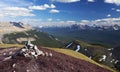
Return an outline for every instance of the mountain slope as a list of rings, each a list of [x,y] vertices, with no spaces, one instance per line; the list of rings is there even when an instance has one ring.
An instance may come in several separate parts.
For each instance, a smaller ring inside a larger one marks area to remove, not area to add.
[[[92,44],[97,44],[102,45],[108,47],[114,47],[120,45],[119,42],[120,44],[120,30],[115,31],[117,30],[102,30],[88,29],[79,29],[75,28],[73,29],[69,27],[53,27],[49,28],[40,28],[42,29],[38,28],[36,29],[41,30],[50,34],[55,35],[53,36],[60,37],[58,38],[65,41],[80,40],[91,43]]]
[[[28,31],[26,30],[34,29],[32,27],[26,24],[24,24],[20,22],[0,22],[0,43],[2,43],[2,39],[4,34],[6,34],[15,32]]]
[[[119,49],[117,48],[112,48],[108,49],[104,47],[97,45],[93,45],[80,41],[76,40],[72,42],[71,42],[65,46],[66,49],[70,49],[81,53],[85,55],[95,61],[102,64],[106,65],[110,67],[115,68],[119,70],[119,66],[118,68],[119,64],[118,66],[120,60],[119,59]],[[116,66],[117,64],[117,68]]]
[[[7,43],[8,44],[12,44],[10,43],[14,44],[19,43],[20,44],[24,44],[26,41],[31,40],[34,44],[42,46],[53,47],[58,47],[62,46],[61,40],[60,42],[57,38],[56,38],[53,36],[43,32],[35,30],[28,30],[30,31],[19,32],[7,34],[6,33],[3,37],[2,42],[6,44]]]
[[[84,60],[78,59],[64,54],[56,52],[55,51],[44,48],[38,48],[44,52],[52,53],[54,55],[51,57],[43,56],[39,56],[38,59],[32,59],[19,56],[18,56],[14,59],[10,59],[5,61],[1,61],[9,54],[3,55],[3,53],[9,53],[11,50],[13,54],[14,52],[15,51],[19,48],[8,48],[7,50],[5,49],[0,49],[0,71],[10,72],[14,71],[21,72],[27,72],[25,71],[30,72],[65,72],[63,71],[68,72],[89,72],[87,71],[92,72],[113,72],[111,71],[106,69],[92,63],[88,62]],[[59,52],[59,49],[58,50]],[[68,51],[69,53],[69,50]]]

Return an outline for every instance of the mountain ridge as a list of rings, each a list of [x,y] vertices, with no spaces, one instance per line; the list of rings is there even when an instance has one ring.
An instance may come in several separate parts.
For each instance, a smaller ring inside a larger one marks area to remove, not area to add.
[[[38,71],[46,72],[46,70],[50,72],[54,72],[58,71],[59,72],[61,71],[72,72],[70,71],[74,72],[72,71],[77,72],[75,71],[84,72],[90,71],[95,72],[99,72],[103,71],[105,72],[109,72],[111,71],[104,68],[100,67],[89,62],[87,62],[83,60],[77,59],[70,56],[53,51],[54,49],[52,51],[51,47],[50,49],[46,48],[40,48],[40,47],[38,48],[44,52],[48,52],[54,54],[52,55],[54,56],[50,57],[39,56],[38,59],[32,60],[28,58],[20,57],[16,57],[15,59],[11,60],[11,59],[6,61],[0,62],[0,72],[1,70],[6,71],[15,71],[19,72],[23,71],[22,72],[30,70],[28,71],[33,72],[40,72]],[[8,50],[15,52],[13,51],[19,48],[15,48],[12,47],[10,48],[7,49],[8,53],[10,51]],[[0,49],[0,52],[2,51],[2,53],[0,53],[0,55],[0,57],[3,53],[7,53],[3,51],[7,51],[4,49]],[[31,68],[31,66],[34,67],[36,68]],[[28,64],[26,65],[24,67],[24,64]],[[7,69],[4,68],[8,67],[7,68]],[[69,50],[68,51],[69,53]]]

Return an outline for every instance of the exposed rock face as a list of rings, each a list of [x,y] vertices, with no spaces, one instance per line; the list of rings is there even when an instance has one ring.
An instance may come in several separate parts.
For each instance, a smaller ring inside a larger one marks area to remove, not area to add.
[[[3,43],[2,40],[4,34],[7,34],[15,32],[22,32],[33,29],[30,25],[24,24],[20,22],[0,22],[0,43]]]
[[[29,41],[28,41],[23,48],[22,48],[14,54],[13,55],[12,57],[15,58],[17,55],[21,55],[25,57],[36,58],[40,55],[44,56],[45,54],[44,55],[43,51],[39,50],[36,45],[33,44]]]

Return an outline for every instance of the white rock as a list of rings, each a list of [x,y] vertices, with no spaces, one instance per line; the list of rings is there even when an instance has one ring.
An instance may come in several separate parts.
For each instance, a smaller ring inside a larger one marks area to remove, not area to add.
[[[115,61],[115,59],[113,59],[112,58],[111,63]]]
[[[31,52],[32,55],[35,55],[35,52]]]
[[[23,48],[24,49],[20,49],[24,52],[27,50]]]
[[[92,59],[91,55],[89,58]]]
[[[47,51],[46,53],[45,51],[45,55],[48,56],[49,56]]]
[[[16,65],[17,64],[13,64],[12,67],[14,68]]]
[[[6,54],[7,53],[3,53],[4,57]]]
[[[26,70],[26,72],[30,72],[30,70]]]
[[[49,53],[49,56],[52,57],[52,53]]]
[[[87,49],[84,50],[87,51]]]
[[[4,60],[2,61],[4,61],[8,60],[12,58],[11,56],[4,58]]]
[[[10,55],[14,52],[10,51],[9,54]]]

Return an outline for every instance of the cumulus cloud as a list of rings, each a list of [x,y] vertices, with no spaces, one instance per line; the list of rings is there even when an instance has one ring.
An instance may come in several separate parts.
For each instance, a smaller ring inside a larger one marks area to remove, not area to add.
[[[79,0],[50,0],[52,1],[64,3],[69,3],[81,1]]]
[[[88,2],[96,2],[93,0],[88,0]]]
[[[120,12],[120,9],[116,9],[116,12]]]
[[[46,10],[46,7],[42,6],[29,6],[29,9],[36,10]]]
[[[60,11],[56,9],[53,9],[48,12],[52,13],[59,13]]]
[[[111,15],[112,14],[108,14],[107,17],[110,17]]]
[[[57,7],[53,4],[49,5],[47,4],[43,4],[45,5],[35,6],[29,6],[29,9],[36,10],[45,10],[49,8],[55,8]]]
[[[104,0],[105,3],[109,3],[113,4],[120,5],[120,0]]]
[[[55,8],[57,7],[53,4],[51,4],[50,8]]]
[[[20,7],[3,7],[5,8],[1,8],[0,11],[0,17],[5,17],[9,16],[12,17],[25,16],[36,16],[30,12],[32,12],[33,11],[26,8]]]

